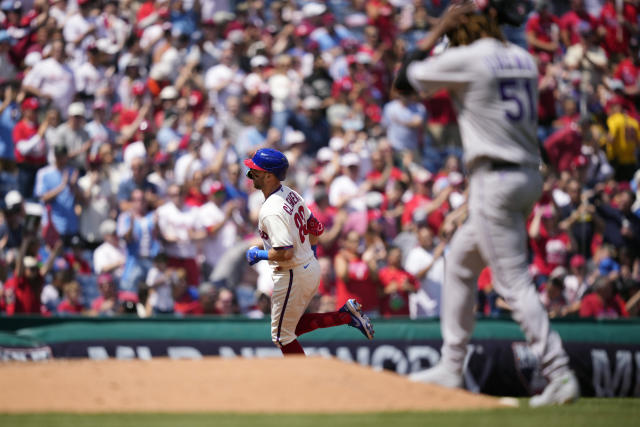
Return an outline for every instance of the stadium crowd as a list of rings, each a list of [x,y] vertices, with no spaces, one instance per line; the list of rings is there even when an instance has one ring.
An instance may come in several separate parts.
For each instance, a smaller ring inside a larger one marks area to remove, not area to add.
[[[447,0],[335,0],[310,2],[293,0],[3,0],[0,4],[0,192],[3,202],[0,238],[0,314],[97,315],[132,313],[145,317],[154,315],[241,314],[259,318],[268,313],[272,281],[265,261],[249,268],[243,255],[248,247],[260,242],[255,223],[263,197],[245,176],[242,160],[261,147],[274,147],[285,152],[290,164],[286,183],[305,196],[316,218],[326,225],[317,251],[324,275],[312,311],[331,311],[355,296],[369,314],[383,316],[438,317],[447,241],[466,217],[466,178],[452,100],[444,91],[425,101],[389,92],[398,63],[425,35],[447,5]],[[633,0],[536,1],[525,28],[504,30],[508,38],[528,48],[539,65],[539,140],[544,156],[544,194],[532,212],[528,227],[532,275],[550,315],[613,318],[637,315],[640,305],[640,102],[640,2]],[[478,281],[478,315],[493,316],[509,313],[509,306],[492,291],[491,272],[486,268]]]

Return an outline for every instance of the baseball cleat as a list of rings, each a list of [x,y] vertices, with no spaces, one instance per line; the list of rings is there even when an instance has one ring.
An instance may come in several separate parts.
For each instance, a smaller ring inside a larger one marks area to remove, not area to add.
[[[449,388],[463,388],[463,380],[462,375],[452,371],[453,370],[447,369],[443,364],[439,363],[431,368],[413,373],[409,375],[409,380],[413,382],[418,382],[438,385]]]
[[[374,333],[374,329],[368,316],[362,313],[361,308],[362,308],[361,304],[354,299],[349,299],[343,306],[339,311],[349,313],[352,320],[348,325],[360,330],[369,340],[373,339]]]
[[[578,381],[572,371],[567,371],[567,372],[550,381],[541,394],[532,397],[529,402],[529,407],[537,407],[553,405],[562,405],[567,403],[571,403],[578,399],[580,393]]]

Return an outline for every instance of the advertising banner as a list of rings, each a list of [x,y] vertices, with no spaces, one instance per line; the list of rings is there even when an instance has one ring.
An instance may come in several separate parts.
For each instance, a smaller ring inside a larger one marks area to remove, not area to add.
[[[51,343],[50,347],[54,358],[129,359],[150,359],[154,357],[167,357],[177,359],[196,359],[208,356],[257,358],[281,356],[280,350],[266,341],[182,340],[116,340],[106,341],[77,341]],[[540,374],[537,360],[524,341],[492,340],[475,340],[470,343],[465,365],[465,387],[470,391],[503,396],[529,396],[542,390],[546,382]],[[640,396],[640,345],[630,344],[607,344],[567,342],[565,347],[570,357],[571,365],[579,379],[583,396],[611,397]],[[345,361],[357,363],[379,369],[386,369],[404,375],[432,366],[439,360],[441,342],[437,340],[417,341],[409,343],[390,340],[325,342],[306,340],[302,343],[308,355],[333,356]]]

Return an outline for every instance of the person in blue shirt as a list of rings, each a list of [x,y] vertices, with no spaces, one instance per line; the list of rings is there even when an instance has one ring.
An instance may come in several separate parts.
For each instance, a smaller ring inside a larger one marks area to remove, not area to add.
[[[6,161],[13,162],[15,158],[14,155],[14,144],[12,135],[13,129],[20,117],[20,109],[18,104],[16,101],[16,95],[17,93],[12,83],[4,85],[3,91],[4,95],[2,103],[0,106],[0,159],[3,163]]]
[[[69,165],[68,151],[66,145],[56,145],[54,149],[55,163],[40,169],[36,176],[35,194],[43,203],[51,208],[51,218],[53,225],[64,241],[68,243],[74,235],[78,233],[78,217],[75,211],[75,204],[82,197],[77,186],[78,170]],[[43,225],[47,224],[48,218],[46,214],[43,219]]]
[[[148,166],[145,158],[137,157],[131,161],[130,167],[132,172],[130,177],[120,182],[118,189],[117,198],[119,202],[119,207],[121,211],[127,211],[131,209],[132,205],[130,201],[132,193],[135,189],[139,189],[144,192],[146,201],[153,207],[156,207],[158,190],[155,184],[151,183],[147,178],[148,174]]]
[[[423,147],[424,128],[426,124],[427,115],[425,107],[412,96],[406,95],[398,95],[397,98],[391,101],[384,106],[382,120],[382,124],[386,129],[386,135],[393,149],[402,152],[407,150],[413,152],[421,158],[421,151]]]
[[[131,210],[120,213],[117,230],[118,236],[124,240],[126,245],[126,259],[120,283],[120,288],[126,290],[136,290],[139,282],[144,281],[149,270],[153,264],[153,260],[160,250],[160,243],[156,236],[156,223],[155,212],[148,209],[144,193],[141,189],[134,189],[131,194]]]
[[[13,134],[13,129],[20,118],[20,108],[16,100],[16,91],[12,82],[4,86],[4,89],[0,88],[4,95],[2,103],[0,106],[0,193],[4,194],[16,186],[16,179],[9,173],[13,170],[15,162]]]

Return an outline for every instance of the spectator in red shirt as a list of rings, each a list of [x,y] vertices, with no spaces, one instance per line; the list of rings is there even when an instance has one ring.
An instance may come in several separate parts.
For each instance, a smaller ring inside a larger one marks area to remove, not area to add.
[[[572,251],[574,246],[569,235],[565,231],[560,229],[558,225],[558,216],[556,210],[550,205],[537,207],[534,211],[533,218],[528,231],[531,242],[531,246],[534,254],[533,263],[536,275],[547,276],[557,267],[566,265],[568,254]]]
[[[380,303],[381,307],[380,311],[382,315],[386,317],[393,316],[409,316],[409,297],[410,293],[416,292],[420,285],[417,281],[414,276],[407,272],[401,267],[402,255],[400,248],[394,247],[388,251],[387,258],[387,266],[383,268],[379,271],[379,279],[383,289],[383,295]]]
[[[408,182],[408,178],[401,170],[394,166],[393,161],[393,152],[390,148],[387,150],[383,151],[379,149],[371,153],[371,157],[370,157],[372,169],[366,176],[366,181],[369,185],[369,189],[383,193],[391,182],[399,181],[407,183]]]
[[[39,108],[39,103],[36,98],[30,97],[23,101],[21,107],[23,116],[21,120],[16,124],[13,130],[13,139],[15,146],[15,155],[18,168],[18,190],[26,200],[33,196],[33,192],[35,185],[35,178],[38,170],[47,164],[47,148],[44,136],[49,126],[48,115],[42,123],[38,125],[37,112]]]
[[[610,56],[618,57],[622,55],[629,55],[630,38],[632,33],[638,33],[638,28],[637,16],[638,14],[638,6],[630,1],[626,1],[622,2],[622,10],[618,10],[617,5],[618,2],[614,0],[607,0],[603,6],[600,15],[600,24],[605,32],[603,46]]]
[[[187,280],[187,274],[185,270],[179,267],[174,273],[172,280],[172,291],[174,303],[174,312],[178,315],[198,315],[203,314],[203,308],[201,303],[194,297],[189,288]]]
[[[539,140],[544,141],[552,132],[552,125],[557,116],[555,93],[558,85],[556,80],[554,67],[550,65],[551,58],[549,54],[544,53],[539,56],[539,73],[538,84],[539,92],[538,115],[539,125],[538,134]]]
[[[73,281],[65,284],[63,292],[64,292],[64,299],[60,303],[57,308],[57,313],[62,314],[82,314],[84,311],[84,307],[81,301],[81,290],[80,286],[77,281]]]
[[[586,11],[583,0],[571,0],[571,10],[564,14],[560,20],[560,26],[561,30],[560,34],[562,43],[567,47],[580,42],[580,38],[578,30],[581,23],[588,24],[594,33],[597,29],[597,20]]]
[[[336,298],[335,303],[337,308],[341,307],[348,299],[355,298],[361,303],[365,312],[372,313],[379,313],[378,275],[378,267],[371,248],[367,248],[361,256],[359,249],[361,243],[360,236],[357,231],[352,230],[347,234],[342,243],[342,248],[334,258],[334,267],[336,275]]]
[[[428,112],[427,125],[428,131],[433,140],[435,148],[457,148],[461,147],[461,138],[456,115],[450,95],[446,90],[441,90],[423,101],[424,106]]]
[[[527,21],[525,29],[526,39],[529,46],[529,51],[534,55],[542,53],[546,53],[552,56],[559,50],[559,35],[560,21],[558,17],[553,14],[548,0],[543,0],[538,2],[537,7],[537,12],[531,15]]]
[[[573,123],[553,133],[544,141],[543,145],[549,162],[557,172],[570,171],[575,158],[581,155],[582,143],[584,137],[589,130],[590,123],[588,119],[584,119],[577,123]]]
[[[594,292],[587,295],[582,299],[579,313],[581,317],[591,317],[600,319],[605,318],[612,318],[629,317],[624,301],[616,292],[614,286],[615,275],[607,275],[598,277],[593,286]]]
[[[313,215],[318,221],[324,225],[325,231],[319,238],[317,249],[317,256],[321,263],[323,258],[333,258],[337,253],[339,249],[338,240],[345,224],[348,218],[347,212],[343,209],[339,209],[330,205],[328,196],[325,185],[318,185],[315,190],[313,200],[309,207]]]
[[[91,314],[101,316],[110,316],[122,312],[123,307],[122,306],[126,301],[137,303],[138,298],[136,293],[125,291],[118,291],[116,283],[113,276],[109,273],[102,273],[97,279],[100,296],[93,300],[91,307]]]
[[[7,280],[4,287],[6,311],[8,315],[19,314],[42,314],[45,310],[41,303],[41,294],[44,284],[44,277],[47,275],[53,264],[55,256],[50,256],[46,263],[40,267],[36,258],[31,255],[27,255],[27,249],[31,246],[34,241],[34,237],[27,237],[23,241],[20,249],[16,257],[14,276]]]

